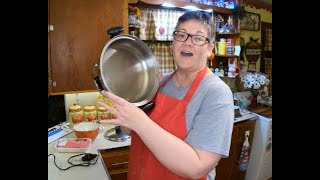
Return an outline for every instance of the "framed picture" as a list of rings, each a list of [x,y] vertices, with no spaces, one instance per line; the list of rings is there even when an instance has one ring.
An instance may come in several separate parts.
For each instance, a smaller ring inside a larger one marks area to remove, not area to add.
[[[250,12],[245,12],[245,16],[244,18],[240,20],[240,28],[244,30],[249,30],[256,31],[260,30],[260,14],[258,14]]]

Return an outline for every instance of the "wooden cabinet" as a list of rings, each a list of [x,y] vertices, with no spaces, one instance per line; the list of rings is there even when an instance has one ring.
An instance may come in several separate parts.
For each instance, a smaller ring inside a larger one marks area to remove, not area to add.
[[[112,149],[100,150],[100,153],[102,157],[105,164],[106,169],[107,169],[110,176],[112,180],[126,180],[127,178],[128,167],[129,153],[130,147],[128,146],[124,147],[116,148]]]
[[[214,60],[208,60],[208,66],[214,73],[216,69],[220,70],[218,74],[223,74],[223,78],[219,75],[228,85],[230,78],[233,79],[236,77],[236,73],[240,72],[239,66],[240,64],[240,50],[236,53],[235,49],[240,47],[240,20],[231,13],[224,13],[214,12],[215,24],[216,33],[215,46],[214,52],[215,56]],[[221,69],[223,70],[221,73]]]
[[[99,62],[100,56],[105,43],[109,40],[109,36],[106,32],[109,28],[117,26],[127,27],[127,19],[128,14],[127,9],[127,0],[63,0],[48,0],[48,26],[52,28],[48,32],[48,85],[49,94],[63,94],[73,92],[77,92],[96,91],[92,74],[95,63]],[[124,33],[128,33],[125,27]]]
[[[235,47],[240,47],[240,20],[234,15],[232,10],[225,8],[207,5],[198,3],[194,3],[189,1],[175,0],[130,0],[130,5],[135,6],[142,7],[146,7],[150,9],[182,10],[185,11],[184,7],[189,6],[193,6],[200,9],[205,10],[211,9],[213,13],[210,13],[214,18],[216,34],[214,54],[215,54],[215,58],[208,58],[207,66],[213,71],[217,68],[219,69],[219,63],[224,71],[222,78],[230,87],[234,86],[230,83],[234,83],[233,79],[235,79],[237,73],[241,70],[238,68],[240,64],[240,59],[239,52],[235,54]],[[217,53],[218,42],[223,39],[226,41],[226,45],[229,45],[224,47],[226,52],[225,54],[221,54]],[[158,40],[150,39],[151,48],[154,43],[166,45],[171,40]],[[159,60],[159,62],[167,62],[164,64],[168,64],[174,66],[170,58],[164,58],[163,60]],[[130,27],[129,32],[134,32],[136,36],[138,36],[139,28],[134,27]],[[166,7],[160,6],[163,2],[169,3],[175,7]],[[162,66],[166,68],[161,69],[162,67],[161,63],[159,63],[161,72],[166,72],[167,67],[164,65]],[[228,31],[218,31],[226,25]],[[218,17],[222,22],[218,21]],[[155,32],[150,32],[148,33],[152,34]],[[228,78],[228,71],[230,72]],[[167,29],[166,32],[170,32]],[[170,72],[172,70],[169,68]]]
[[[244,172],[239,171],[238,164],[239,159],[244,140],[245,140],[245,131],[250,131],[249,142],[252,147],[252,142],[254,134],[256,119],[235,123],[234,125],[232,137],[231,146],[229,156],[228,158],[222,158],[216,168],[216,180],[244,180],[245,178],[246,173]]]
[[[233,124],[234,126],[229,157],[221,159],[221,160],[216,168],[216,180],[244,180],[246,173],[239,171],[238,167],[238,163],[240,156],[241,151],[245,137],[245,131],[250,131],[249,142],[252,147],[252,143],[254,134],[256,119],[244,121]],[[114,149],[100,150],[100,153],[103,159],[106,168],[112,180],[126,180],[127,176],[128,169],[128,165],[130,146],[125,147],[117,148]]]

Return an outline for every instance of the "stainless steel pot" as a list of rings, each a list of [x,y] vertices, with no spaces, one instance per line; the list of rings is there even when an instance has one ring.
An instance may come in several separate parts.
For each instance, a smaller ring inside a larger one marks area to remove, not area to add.
[[[125,99],[135,105],[140,107],[148,105],[155,95],[159,87],[158,72],[159,66],[156,59],[151,50],[142,40],[130,35],[117,35],[108,41],[104,47],[101,54],[99,66],[99,75],[94,77],[94,81],[99,91],[103,90],[107,90]]]

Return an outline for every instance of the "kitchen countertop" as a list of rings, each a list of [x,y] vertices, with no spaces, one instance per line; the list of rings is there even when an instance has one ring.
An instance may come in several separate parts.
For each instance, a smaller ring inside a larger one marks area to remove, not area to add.
[[[250,111],[257,114],[264,116],[268,118],[272,118],[272,106],[267,106],[258,104],[257,106],[253,107],[249,107],[249,111]]]
[[[69,169],[64,171],[57,168],[54,163],[54,157],[49,155],[48,160],[48,180],[68,180],[72,179],[81,180],[101,179],[106,180],[111,180],[110,176],[109,176],[108,172],[104,166],[104,162],[103,162],[98,150],[115,148],[119,147],[128,146],[132,143],[130,139],[124,142],[116,142],[110,141],[104,138],[104,133],[111,128],[115,126],[113,125],[104,124],[104,130],[100,131],[96,139],[93,141],[91,146],[87,153],[99,154],[99,158],[96,164],[85,167],[73,167]],[[54,141],[48,144],[48,154],[54,154],[56,158],[56,164],[61,168],[66,168],[70,166],[68,160],[71,156],[76,155],[81,153],[62,153],[55,149],[55,145],[57,141]],[[61,138],[77,138],[73,132]],[[81,159],[82,155],[73,159],[75,164],[77,159]]]
[[[72,179],[81,180],[91,180],[92,178],[96,179],[111,180],[110,176],[105,166],[101,156],[99,150],[115,148],[119,147],[130,146],[131,142],[130,139],[124,142],[116,142],[110,141],[104,138],[104,133],[115,125],[104,124],[104,130],[100,130],[100,131],[96,139],[93,141],[91,146],[87,153],[99,154],[99,158],[96,164],[85,167],[73,167],[69,169],[64,171],[58,169],[55,165],[53,156],[48,157],[48,180],[68,180]],[[71,156],[76,155],[81,153],[62,153],[55,149],[56,140],[48,144],[48,155],[53,153],[56,157],[56,164],[61,168],[66,168],[70,166],[68,160]],[[234,123],[239,123],[237,122],[245,121],[251,119],[255,119],[256,116],[250,112],[247,114],[240,118],[236,119]],[[61,138],[77,138],[73,132]],[[78,157],[74,158],[74,160],[81,159],[82,155]],[[71,161],[76,164],[77,162]]]

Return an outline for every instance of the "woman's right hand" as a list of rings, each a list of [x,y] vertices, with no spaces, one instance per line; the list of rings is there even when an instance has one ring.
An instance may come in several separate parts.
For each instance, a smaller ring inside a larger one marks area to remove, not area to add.
[[[102,101],[98,101],[99,104],[108,110],[111,114],[115,115],[115,119],[109,120],[104,120],[99,122],[103,123],[114,124],[122,126],[129,129],[136,130],[145,124],[143,123],[151,119],[142,110],[126,100],[107,91],[101,91],[101,94],[109,99],[112,103],[114,107],[112,107],[108,105],[104,102]]]

